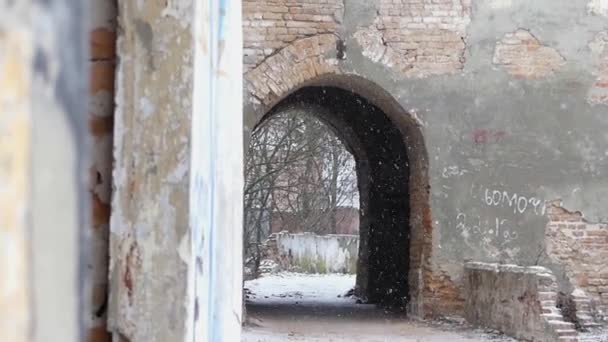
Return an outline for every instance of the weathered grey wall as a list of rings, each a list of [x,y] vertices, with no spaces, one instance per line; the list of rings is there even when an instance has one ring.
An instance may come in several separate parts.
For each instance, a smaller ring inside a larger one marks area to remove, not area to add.
[[[113,182],[115,190],[112,200],[110,243],[110,270],[109,329],[118,337],[123,336],[132,341],[184,341],[188,329],[188,313],[194,303],[192,292],[188,290],[191,238],[188,219],[188,174],[190,151],[189,146],[192,106],[193,41],[192,37],[193,1],[174,1],[166,4],[118,1],[119,27],[117,51],[119,58],[117,68]]]
[[[339,2],[333,16],[313,16],[316,5],[298,6],[279,3],[261,7],[245,4],[245,30],[256,30],[245,36],[246,43],[253,47],[250,58],[246,55],[248,92],[245,97],[245,132],[246,136],[265,112],[281,98],[307,84],[326,84],[336,75],[351,79],[364,78],[387,92],[410,114],[402,120],[413,120],[424,138],[422,142],[410,135],[409,145],[423,144],[428,154],[430,191],[430,211],[412,209],[412,237],[422,234],[432,247],[412,250],[411,258],[421,258],[424,264],[411,279],[424,298],[418,313],[445,314],[462,312],[463,262],[469,260],[546,266],[554,271],[564,292],[579,281],[569,276],[561,263],[547,253],[546,229],[549,219],[545,207],[545,201],[562,200],[561,206],[571,211],[580,211],[590,222],[606,222],[608,218],[603,204],[608,198],[608,185],[603,174],[608,162],[605,150],[608,145],[607,126],[606,68],[608,57],[606,42],[606,1],[526,1],[522,0],[362,1]],[[343,81],[343,86],[357,88],[356,82]],[[410,160],[412,168],[425,166]],[[329,22],[320,31],[319,21]]]
[[[359,235],[354,235],[336,234],[318,235],[311,233],[305,233],[291,234],[287,232],[273,233],[269,238],[271,253],[282,269],[300,272],[317,274],[332,273],[346,273],[355,274],[359,249]]]
[[[242,89],[240,1],[206,1],[176,0],[165,2],[118,1],[118,27],[114,153],[112,212],[110,228],[110,291],[108,325],[117,341],[240,341],[242,274],[242,134],[242,105],[233,98],[241,98]]]

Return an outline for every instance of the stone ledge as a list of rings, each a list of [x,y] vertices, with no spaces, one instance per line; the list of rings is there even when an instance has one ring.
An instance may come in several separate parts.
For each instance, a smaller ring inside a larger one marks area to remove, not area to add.
[[[530,266],[526,267],[517,265],[474,262],[465,263],[465,315],[470,324],[496,329],[516,338],[525,340],[546,342],[559,340],[578,341],[578,334],[573,323],[565,321],[561,311],[557,306],[557,286],[555,277],[547,268],[536,266]]]

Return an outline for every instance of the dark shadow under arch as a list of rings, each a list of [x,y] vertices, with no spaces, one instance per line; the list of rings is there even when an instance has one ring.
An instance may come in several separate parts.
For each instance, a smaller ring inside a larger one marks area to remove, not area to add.
[[[403,310],[410,299],[410,217],[410,164],[408,160],[408,151],[402,130],[379,107],[353,91],[331,86],[306,86],[292,93],[273,107],[260,122],[279,112],[296,108],[307,109],[329,125],[345,143],[353,154],[356,160],[360,197],[360,247],[357,278],[357,291],[360,296],[367,298],[368,302]]]

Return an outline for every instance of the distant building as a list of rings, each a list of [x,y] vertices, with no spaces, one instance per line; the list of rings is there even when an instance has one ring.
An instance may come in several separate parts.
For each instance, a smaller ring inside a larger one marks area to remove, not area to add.
[[[358,234],[359,230],[359,212],[358,208],[350,207],[338,207],[336,210],[336,226],[335,230],[331,229],[330,215],[326,213],[319,213],[319,216],[322,216],[320,226],[328,227],[327,234]],[[287,231],[292,233],[296,233],[309,231],[308,227],[302,226],[298,215],[294,213],[286,213],[274,212],[271,217],[270,224],[271,233],[275,233],[283,231]]]

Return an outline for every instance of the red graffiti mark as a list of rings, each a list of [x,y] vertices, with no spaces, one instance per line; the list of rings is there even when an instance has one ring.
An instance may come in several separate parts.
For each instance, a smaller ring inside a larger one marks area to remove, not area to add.
[[[474,143],[479,145],[480,144],[499,143],[506,135],[506,131],[502,130],[488,129],[477,129],[473,131],[472,136]]]

